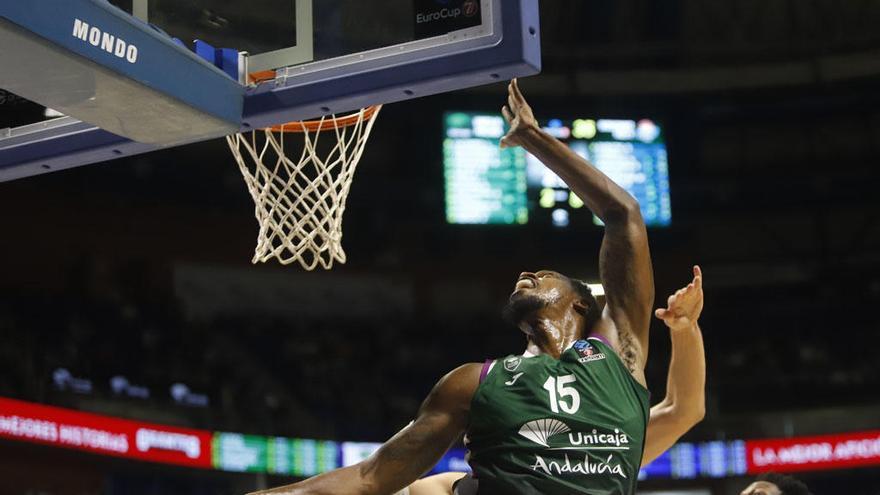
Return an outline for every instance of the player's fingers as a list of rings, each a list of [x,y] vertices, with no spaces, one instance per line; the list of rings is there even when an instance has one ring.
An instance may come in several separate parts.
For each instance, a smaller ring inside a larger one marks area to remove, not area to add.
[[[512,81],[513,93],[518,102],[520,102],[524,103],[525,99],[518,85],[518,81],[515,77]]]
[[[669,296],[667,300],[667,308],[671,308],[674,304],[676,299],[676,296],[674,295],[670,296]]]
[[[519,108],[520,108],[519,104],[515,99],[512,93],[508,95],[508,106],[512,112],[517,113],[519,112]]]
[[[509,124],[512,123],[513,119],[514,119],[513,115],[506,105],[502,107],[502,113],[505,119]]]
[[[702,273],[701,268],[697,265],[696,264],[693,268],[694,274],[694,284],[697,288],[701,288],[702,286]]]
[[[655,310],[655,316],[660,319],[664,319],[665,318],[667,314],[667,310],[660,308],[659,308]]]

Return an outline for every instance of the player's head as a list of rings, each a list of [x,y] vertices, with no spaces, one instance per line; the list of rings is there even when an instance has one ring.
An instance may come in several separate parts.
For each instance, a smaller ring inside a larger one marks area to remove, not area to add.
[[[767,473],[758,477],[754,482],[741,492],[741,495],[812,495],[806,485],[802,482],[790,476],[773,473]]]
[[[510,296],[504,311],[505,319],[528,333],[532,321],[542,318],[563,318],[572,312],[581,316],[583,320],[582,336],[586,336],[599,318],[600,314],[599,306],[588,285],[582,281],[570,278],[555,271],[543,270],[536,272],[525,272],[521,273]]]

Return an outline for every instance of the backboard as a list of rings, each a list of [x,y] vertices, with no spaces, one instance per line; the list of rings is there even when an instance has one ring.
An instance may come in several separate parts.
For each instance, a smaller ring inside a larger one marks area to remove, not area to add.
[[[389,53],[388,48],[410,50],[443,45],[452,40],[492,34],[492,2],[484,0],[386,0],[380,2],[366,2],[361,0],[256,0],[245,2],[233,2],[218,0],[112,0],[113,3],[186,43],[201,40],[219,48],[231,48],[248,53],[248,69],[253,72],[296,66],[306,63],[334,59],[341,64],[347,63],[345,57],[355,55],[359,58],[379,57]]]
[[[535,74],[540,70],[540,38],[537,0],[309,0],[45,0],[29,6],[9,1],[0,6],[0,64],[23,69],[0,74],[0,87],[63,113],[66,117],[0,131],[0,181],[62,169],[292,121],[351,111],[375,104],[395,102]],[[259,84],[247,76],[260,72]]]

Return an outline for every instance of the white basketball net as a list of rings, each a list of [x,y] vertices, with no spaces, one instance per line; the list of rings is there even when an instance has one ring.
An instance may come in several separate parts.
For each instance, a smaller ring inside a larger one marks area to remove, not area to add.
[[[227,142],[239,166],[255,205],[255,215],[259,224],[259,233],[252,263],[265,262],[275,257],[283,265],[299,262],[305,270],[312,270],[319,265],[329,270],[335,261],[345,264],[346,256],[341,244],[342,236],[342,222],[346,201],[355,171],[379,111],[377,107],[371,115],[367,108],[350,116],[349,125],[340,124],[334,116],[322,118],[316,129],[310,130],[305,123],[288,124],[280,130],[264,129],[228,136]],[[322,131],[334,134],[324,139],[337,140],[329,151],[319,152],[317,147]],[[303,139],[302,148],[284,142]],[[298,126],[296,134],[289,131],[293,126]],[[287,156],[292,152],[299,156]]]

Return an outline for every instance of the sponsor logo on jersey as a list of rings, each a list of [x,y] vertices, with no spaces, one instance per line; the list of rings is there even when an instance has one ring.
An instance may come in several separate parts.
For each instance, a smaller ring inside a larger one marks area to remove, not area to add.
[[[623,478],[627,478],[622,465],[614,461],[612,455],[608,455],[604,461],[600,460],[593,462],[586,453],[582,461],[572,461],[566,453],[563,460],[545,460],[542,456],[537,455],[534,463],[530,466],[533,471],[538,471],[550,476],[555,475],[569,474],[570,473],[587,475],[598,474],[612,474],[617,475]]]
[[[588,341],[586,340],[577,340],[573,346],[579,356],[578,361],[584,363],[593,361],[602,360],[606,358],[605,354],[601,352]]]
[[[514,385],[519,378],[525,373],[523,372],[519,372],[514,375],[511,379],[505,382],[505,385],[510,386]]]
[[[546,418],[528,422],[521,427],[519,431],[520,435],[528,439],[545,447],[549,447],[548,442],[549,438],[553,436],[569,432],[571,431],[570,427],[563,422],[559,420],[551,418]]]
[[[629,437],[617,427],[611,432],[601,432],[595,428],[588,432],[573,431],[566,423],[554,418],[546,418],[531,421],[523,425],[518,433],[522,436],[538,444],[553,450],[629,450]],[[550,438],[567,433],[568,445],[557,442],[550,443]]]
[[[522,361],[522,356],[513,356],[507,358],[503,361],[504,367],[507,371],[513,372],[519,367]]]
[[[614,453],[629,450],[629,437],[616,428],[611,432],[601,432],[597,429],[593,429],[589,432],[575,432],[564,422],[554,418],[544,418],[525,423],[518,432],[521,436],[547,449],[543,456],[535,454],[535,460],[528,466],[533,470],[547,475],[580,474],[584,475],[601,474],[612,474],[627,478],[624,466],[614,459]],[[553,451],[573,451],[609,451],[607,457],[602,454],[603,458],[591,458],[589,452],[584,452],[582,461],[580,455],[564,453],[562,458],[555,457]]]

